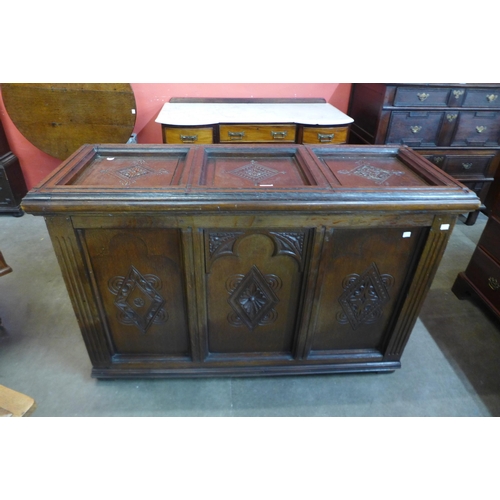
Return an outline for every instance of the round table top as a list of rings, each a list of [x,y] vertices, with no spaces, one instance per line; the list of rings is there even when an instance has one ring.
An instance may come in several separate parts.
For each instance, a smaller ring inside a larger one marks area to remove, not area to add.
[[[59,83],[11,83],[1,85],[2,95],[7,113],[22,135],[35,146],[50,155],[63,160],[84,144],[105,143],[126,143],[132,134],[136,118],[136,104],[131,84],[115,83],[73,83],[69,84]]]

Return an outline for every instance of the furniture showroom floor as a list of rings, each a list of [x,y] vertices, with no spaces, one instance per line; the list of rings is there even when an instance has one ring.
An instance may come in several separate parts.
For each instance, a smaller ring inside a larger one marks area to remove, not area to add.
[[[138,380],[97,380],[90,377],[91,367],[42,217],[25,216],[19,218],[0,216],[0,250],[13,272],[0,278],[0,315],[4,328],[0,332],[0,384],[33,397],[38,405],[32,417],[87,416],[435,416],[500,416],[500,323],[481,307],[468,300],[460,302],[450,290],[457,274],[465,269],[487,219],[481,214],[474,226],[466,226],[462,219],[458,221],[422,311],[402,357],[402,368],[390,374],[357,374],[277,377]]]

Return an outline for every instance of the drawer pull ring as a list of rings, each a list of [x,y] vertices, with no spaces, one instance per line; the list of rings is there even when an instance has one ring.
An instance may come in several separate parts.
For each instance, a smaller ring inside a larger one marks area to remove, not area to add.
[[[473,163],[462,163],[463,168],[467,170],[471,169],[473,165]]]
[[[419,100],[423,102],[424,101],[428,98],[430,94],[424,93],[418,93],[417,95],[419,99]]]
[[[413,133],[415,134],[419,132],[422,128],[421,126],[411,126],[410,128],[412,132]]]
[[[275,139],[285,139],[287,135],[287,131],[271,131],[272,138]]]
[[[489,102],[494,102],[498,97],[498,95],[492,94],[488,95],[487,94],[486,98],[488,101]]]
[[[180,138],[182,142],[187,143],[191,143],[197,141],[198,137],[197,135],[180,135]]]
[[[488,129],[487,128],[486,126],[477,126],[476,129],[478,133],[481,133]]]
[[[321,143],[331,142],[333,139],[335,134],[334,133],[330,134],[324,134],[318,133],[318,141]]]
[[[488,280],[488,285],[492,290],[496,290],[495,291],[500,289],[500,283],[497,279],[493,277],[489,277]]]
[[[244,137],[245,133],[243,132],[230,132],[229,130],[228,134],[230,139],[232,140],[236,140],[241,139]]]

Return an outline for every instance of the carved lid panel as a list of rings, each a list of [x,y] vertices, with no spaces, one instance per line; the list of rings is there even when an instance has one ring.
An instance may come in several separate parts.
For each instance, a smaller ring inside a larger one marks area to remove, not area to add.
[[[328,151],[319,153],[319,157],[328,169],[330,174],[334,177],[335,183],[344,187],[408,187],[425,186],[429,184],[426,181],[409,168],[397,155],[387,155],[383,156],[368,153],[363,155],[346,154],[342,152]]]
[[[199,173],[196,177],[200,186],[223,188],[253,189],[266,188],[302,188],[310,186],[328,185],[323,177],[319,176],[317,167],[308,155],[304,155],[303,150],[297,147],[285,148],[265,148],[236,150],[232,146],[228,148],[207,148],[203,164],[200,165]]]
[[[110,188],[144,188],[173,186],[178,185],[185,168],[187,151],[176,151],[175,152],[156,155],[124,155],[119,152],[115,154],[111,153],[106,155],[98,154],[87,164],[86,168],[79,171],[72,175],[64,177],[59,183],[67,185]]]

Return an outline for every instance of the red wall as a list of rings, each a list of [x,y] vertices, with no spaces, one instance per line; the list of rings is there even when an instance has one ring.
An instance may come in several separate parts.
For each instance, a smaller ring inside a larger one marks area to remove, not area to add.
[[[164,103],[169,101],[171,97],[263,97],[321,97],[342,111],[347,112],[351,84],[347,83],[285,84],[274,83],[258,84],[217,84],[213,83],[207,84],[192,83],[188,84],[174,83],[136,83],[131,84],[135,95],[137,115],[134,129],[139,143],[161,143],[161,126],[155,120]],[[60,164],[60,160],[54,158],[39,150],[22,136],[8,116],[1,95],[0,86],[0,118],[2,122],[13,153],[18,157],[29,189],[33,187]]]

